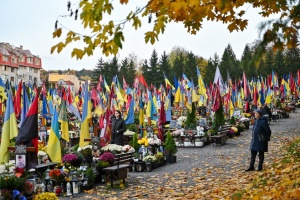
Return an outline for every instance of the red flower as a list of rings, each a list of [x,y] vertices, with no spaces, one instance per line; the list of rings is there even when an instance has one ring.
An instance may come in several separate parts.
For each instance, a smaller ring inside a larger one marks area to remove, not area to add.
[[[16,169],[15,167],[15,173],[19,173],[23,174],[24,173],[24,169],[22,168],[17,167]]]

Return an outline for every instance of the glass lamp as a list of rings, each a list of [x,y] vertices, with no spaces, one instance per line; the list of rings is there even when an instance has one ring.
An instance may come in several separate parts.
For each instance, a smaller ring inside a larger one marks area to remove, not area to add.
[[[78,181],[78,172],[77,171],[73,171],[72,176],[72,181]]]
[[[78,195],[79,193],[79,182],[77,179],[76,181],[72,181],[72,185],[73,195]]]

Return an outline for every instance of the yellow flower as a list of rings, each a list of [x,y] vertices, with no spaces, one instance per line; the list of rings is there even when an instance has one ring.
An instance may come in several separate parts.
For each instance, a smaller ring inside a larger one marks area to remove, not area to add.
[[[38,194],[34,196],[33,200],[58,200],[58,198],[55,194],[55,193],[50,192],[46,192],[44,193]]]

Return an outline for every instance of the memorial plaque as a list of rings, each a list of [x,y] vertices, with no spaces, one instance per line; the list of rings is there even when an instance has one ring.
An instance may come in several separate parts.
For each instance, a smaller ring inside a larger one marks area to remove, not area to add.
[[[16,166],[17,168],[21,168],[25,170],[26,168],[26,145],[16,145],[15,149],[16,157],[15,156],[16,162]]]
[[[171,120],[170,123],[169,128],[172,129],[177,128],[177,120]]]

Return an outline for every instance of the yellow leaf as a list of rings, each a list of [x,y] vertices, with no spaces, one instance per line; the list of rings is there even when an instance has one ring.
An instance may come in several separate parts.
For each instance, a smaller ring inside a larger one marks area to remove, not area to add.
[[[228,25],[229,32],[230,31],[231,32],[235,30],[237,30],[237,26],[234,22]]]
[[[128,0],[120,0],[120,3],[123,4],[125,3],[126,5],[128,2]]]

